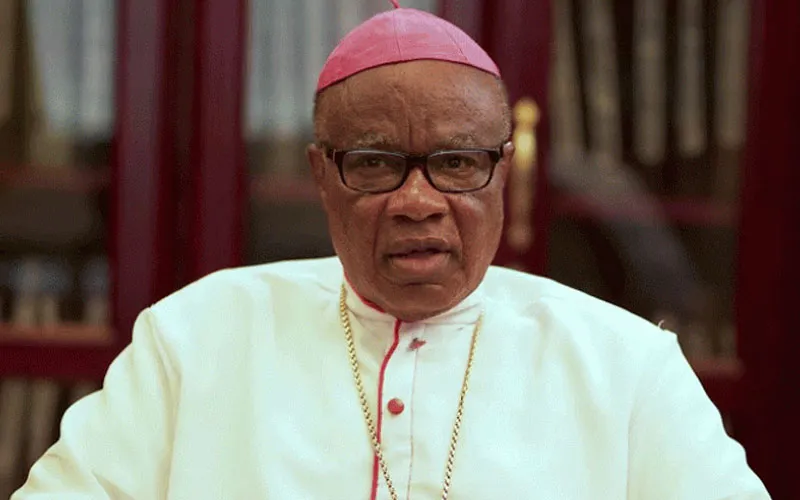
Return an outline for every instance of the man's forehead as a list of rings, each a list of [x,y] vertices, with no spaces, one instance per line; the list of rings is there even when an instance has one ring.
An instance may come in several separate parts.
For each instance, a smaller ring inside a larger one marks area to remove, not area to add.
[[[377,149],[391,151],[395,151],[403,149],[403,142],[400,138],[393,135],[379,132],[369,131],[354,137],[349,143],[347,147],[362,149]],[[462,133],[456,133],[438,138],[432,142],[431,147],[434,150],[439,150],[463,148],[469,148],[482,146],[480,139],[473,133],[466,132]]]
[[[437,61],[414,61],[371,69],[355,75],[324,91],[318,101],[317,139],[338,147],[406,150],[411,142],[418,148],[420,134],[425,136],[424,151],[470,147],[494,147],[499,135],[503,134],[506,109],[506,103],[501,83],[493,76],[473,68],[453,63]]]
[[[484,72],[468,66],[456,63],[431,60],[418,60],[386,65],[370,69],[345,79],[338,87],[351,90],[385,92],[393,88],[432,89],[440,89],[454,95],[453,90],[454,82],[458,87],[479,90],[493,90],[497,85],[497,78]],[[329,90],[336,91],[336,87]]]
[[[321,99],[327,101],[325,107],[332,114],[353,114],[361,116],[380,115],[401,106],[411,113],[434,113],[445,116],[465,111],[484,115],[501,109],[505,102],[500,82],[492,76],[478,70],[458,64],[435,61],[415,61],[371,69],[354,76],[325,91]]]

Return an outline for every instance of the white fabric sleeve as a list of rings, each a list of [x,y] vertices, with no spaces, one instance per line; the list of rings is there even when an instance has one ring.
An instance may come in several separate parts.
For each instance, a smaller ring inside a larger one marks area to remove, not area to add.
[[[720,413],[708,397],[672,335],[667,344],[657,350],[652,357],[640,384],[630,426],[628,500],[768,500],[770,497],[762,483],[748,466],[743,448],[726,434]]]
[[[60,438],[34,465],[24,486],[13,495],[10,500],[33,500],[158,499],[165,498],[170,461],[174,414],[179,380],[170,362],[172,358],[166,344],[155,327],[150,310],[145,310],[135,321],[132,343],[111,363],[101,390],[84,398],[69,408],[62,419]]]

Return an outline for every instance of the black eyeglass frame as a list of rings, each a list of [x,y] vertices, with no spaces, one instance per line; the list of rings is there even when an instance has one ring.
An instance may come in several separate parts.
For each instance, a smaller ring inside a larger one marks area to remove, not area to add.
[[[424,176],[430,185],[439,192],[455,194],[474,192],[484,188],[491,182],[497,165],[503,156],[504,144],[497,148],[466,148],[450,150],[440,150],[424,155],[416,155],[398,152],[372,149],[362,149],[340,150],[324,147],[324,156],[331,159],[337,167],[342,184],[348,188],[355,191],[370,194],[379,194],[391,192],[400,188],[406,181],[413,167],[419,166]],[[481,186],[464,190],[444,190],[437,187],[434,183],[428,170],[428,157],[438,155],[452,153],[468,153],[471,152],[483,152],[488,154],[492,162],[486,182]],[[362,190],[349,186],[345,179],[343,168],[343,160],[345,155],[352,152],[387,154],[403,158],[405,162],[405,170],[397,185],[390,189],[375,191]]]

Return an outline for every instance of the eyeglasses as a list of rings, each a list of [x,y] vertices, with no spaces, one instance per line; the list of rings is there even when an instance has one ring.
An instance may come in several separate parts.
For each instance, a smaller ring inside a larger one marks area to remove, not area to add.
[[[428,182],[438,191],[446,193],[461,193],[480,190],[490,183],[496,165],[502,156],[502,148],[492,149],[469,149],[438,151],[429,155],[414,155],[376,150],[341,150],[327,149],[325,155],[337,165],[343,185],[360,192],[375,194],[389,192],[397,189],[404,184],[414,166],[419,166]]]

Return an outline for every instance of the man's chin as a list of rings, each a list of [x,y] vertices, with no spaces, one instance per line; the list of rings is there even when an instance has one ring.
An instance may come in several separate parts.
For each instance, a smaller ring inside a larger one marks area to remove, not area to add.
[[[401,284],[396,284],[386,293],[382,294],[386,299],[383,309],[388,313],[403,321],[412,322],[423,320],[445,312],[459,303],[463,298],[458,287],[439,282],[409,282]]]

